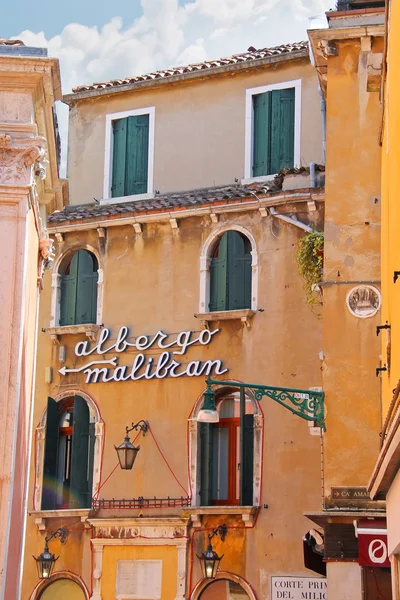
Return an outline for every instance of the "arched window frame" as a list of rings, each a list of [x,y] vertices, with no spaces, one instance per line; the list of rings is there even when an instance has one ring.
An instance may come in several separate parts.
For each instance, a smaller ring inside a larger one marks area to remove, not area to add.
[[[97,300],[96,321],[96,325],[102,324],[103,300],[104,281],[103,272],[103,264],[99,252],[93,246],[80,244],[68,248],[60,254],[54,264],[52,276],[52,292],[51,311],[50,328],[60,327],[61,299],[62,270],[72,258],[74,254],[80,250],[86,250],[91,253],[96,257],[98,265]]]
[[[80,396],[87,402],[91,416],[94,417],[95,429],[95,439],[93,467],[92,498],[99,489],[101,477],[101,460],[104,442],[104,424],[98,406],[91,396],[78,389],[61,392],[53,398],[57,403],[76,396]],[[47,418],[47,409],[45,409],[35,433],[36,451],[35,480],[33,502],[33,509],[38,511],[41,510],[42,500],[43,484],[45,445]],[[69,509],[58,509],[64,511]]]
[[[82,590],[85,596],[86,600],[90,599],[89,589],[83,580],[80,576],[70,571],[62,570],[55,573],[48,579],[40,581],[36,586],[33,591],[29,599],[30,600],[39,600],[45,589],[49,587],[53,583],[61,579],[68,579],[78,584]]]
[[[200,487],[201,483],[200,479],[201,471],[199,457],[199,448],[200,442],[198,414],[202,407],[204,390],[197,400],[189,420],[189,470],[191,497],[191,506],[201,506],[200,495]],[[264,419],[260,404],[255,398],[251,390],[246,390],[246,398],[250,399],[253,405],[254,417],[254,447],[253,470],[253,507],[259,507],[261,502],[262,459],[263,449],[263,439]],[[230,394],[239,390],[239,388],[231,388],[228,389]],[[222,389],[220,397],[224,395]]]
[[[250,600],[257,600],[254,590],[248,582],[239,576],[230,572],[218,571],[214,580],[212,581],[228,580],[236,583],[240,585],[247,594]],[[190,596],[190,600],[200,600],[202,594],[205,590],[211,583],[209,579],[203,579],[198,582]]]
[[[257,311],[258,305],[258,256],[255,239],[249,230],[239,225],[233,224],[228,224],[215,228],[205,241],[202,247],[200,257],[200,274],[199,297],[199,314],[209,313],[210,291],[210,267],[212,251],[218,239],[227,231],[236,231],[247,237],[251,245],[251,249],[252,263],[251,261],[252,274],[251,283],[252,281],[251,300],[251,310]]]

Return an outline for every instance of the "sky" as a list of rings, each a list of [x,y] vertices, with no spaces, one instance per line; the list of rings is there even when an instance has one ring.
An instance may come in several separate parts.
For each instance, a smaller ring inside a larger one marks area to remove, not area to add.
[[[59,58],[63,93],[69,93],[74,86],[82,84],[141,74],[168,67],[182,65],[244,52],[250,45],[258,49],[307,39],[306,31],[311,19],[334,7],[335,0],[108,0],[71,0],[60,2],[41,0],[40,7],[28,0],[8,4],[8,10],[2,12],[0,24],[0,37],[21,39],[28,46],[48,47],[49,56]],[[65,171],[67,127],[67,109],[65,105],[57,107],[63,144],[63,171]],[[321,21],[316,19],[310,22],[319,26]]]

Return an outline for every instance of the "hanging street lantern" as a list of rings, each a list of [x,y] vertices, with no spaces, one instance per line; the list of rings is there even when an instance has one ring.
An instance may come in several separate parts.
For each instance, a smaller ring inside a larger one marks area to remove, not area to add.
[[[216,408],[215,401],[215,392],[211,389],[211,385],[207,379],[207,388],[203,395],[204,399],[202,407],[198,414],[197,419],[198,422],[213,423],[219,422],[219,415]]]
[[[49,536],[45,538],[45,547],[43,552],[37,557],[33,556],[36,562],[38,574],[39,579],[48,579],[51,577],[55,564],[59,557],[57,557],[49,551],[48,542],[52,539],[59,538],[63,546],[65,544],[69,533],[68,529],[64,528],[58,528],[54,533]]]
[[[212,533],[208,535],[208,545],[207,550],[200,555],[201,556],[197,555],[200,561],[202,571],[204,579],[215,579],[219,566],[220,562],[224,555],[220,556],[214,551],[212,547],[211,540],[215,535],[220,535],[222,541],[224,541],[227,533],[227,528],[225,524],[223,524],[214,529]]]
[[[121,469],[126,470],[131,470],[136,459],[138,453],[140,449],[140,446],[135,446],[130,442],[129,434],[132,430],[136,430],[140,429],[143,433],[143,435],[148,431],[149,425],[148,421],[141,420],[135,424],[133,422],[131,428],[126,427],[126,432],[124,440],[118,447],[114,446],[117,453],[119,462]]]

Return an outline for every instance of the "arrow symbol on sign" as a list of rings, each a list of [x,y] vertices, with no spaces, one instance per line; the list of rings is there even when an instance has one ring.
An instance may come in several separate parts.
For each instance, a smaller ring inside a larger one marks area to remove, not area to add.
[[[113,367],[117,367],[118,357],[114,357],[113,359],[101,361],[93,361],[79,368],[73,369],[69,369],[65,366],[63,366],[60,370],[59,368],[59,373],[63,375],[64,376],[67,374],[75,372],[80,372],[96,364],[107,365],[112,365]]]

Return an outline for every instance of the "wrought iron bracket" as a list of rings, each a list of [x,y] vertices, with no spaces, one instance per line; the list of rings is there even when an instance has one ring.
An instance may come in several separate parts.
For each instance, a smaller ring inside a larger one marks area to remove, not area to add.
[[[391,325],[386,322],[384,325],[377,326],[376,329],[376,335],[379,336],[380,332],[383,330],[389,330],[391,329]]]
[[[254,396],[257,401],[261,401],[263,397],[268,397],[284,407],[297,416],[308,421],[314,421],[318,427],[326,431],[324,408],[324,392],[292,388],[288,388],[244,383],[233,381],[215,380],[208,377],[206,381],[208,389],[211,389],[211,385],[225,385],[242,388],[248,388],[254,390]]]
[[[225,539],[227,534],[227,528],[226,524],[221,524],[223,525],[220,525],[211,532],[213,533],[208,534],[208,539],[210,544],[212,539],[216,534],[220,536],[222,542],[226,540]]]
[[[382,367],[380,367],[376,368],[376,377],[377,377],[383,372],[387,371],[387,366],[385,365]]]
[[[46,548],[49,541],[56,538],[60,539],[61,545],[65,545],[66,542],[69,534],[69,530],[64,527],[60,527],[62,528],[59,528],[49,536],[45,537]]]
[[[128,437],[130,432],[134,430],[141,430],[143,434],[143,436],[148,432],[149,426],[149,422],[144,420],[139,420],[136,424],[132,423],[130,429],[127,425],[126,428],[126,437]]]

